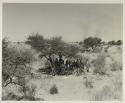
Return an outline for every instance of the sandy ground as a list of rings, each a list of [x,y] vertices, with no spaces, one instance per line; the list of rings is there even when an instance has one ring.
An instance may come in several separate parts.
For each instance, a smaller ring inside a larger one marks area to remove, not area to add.
[[[35,97],[44,99],[46,101],[80,101],[87,100],[85,101],[91,100],[91,99],[94,94],[95,93],[101,90],[105,85],[110,85],[111,87],[112,83],[110,82],[114,79],[115,80],[119,79],[116,77],[119,76],[121,80],[122,78],[122,71],[115,71],[108,75],[102,75],[104,76],[98,75],[96,73],[96,75],[89,73],[91,74],[87,74],[87,76],[88,80],[92,82],[92,84],[93,88],[89,88],[85,86],[86,78],[83,77],[87,77],[85,75],[77,76],[73,75],[67,76],[53,76],[41,74],[40,73],[39,78],[33,79],[31,79],[28,83],[28,85],[35,84],[37,87],[37,89]],[[10,91],[13,92],[18,95],[20,94],[17,88],[18,87],[13,85],[9,85],[5,88],[3,88],[3,96]],[[49,93],[50,88],[55,84],[57,86],[58,92],[58,93],[53,95]]]
[[[119,72],[120,71],[116,72],[115,72],[107,76],[103,76],[97,75],[88,74],[87,76],[92,82],[93,88],[87,88],[85,85],[86,78],[85,80],[84,76],[77,76],[73,75],[69,76],[53,76],[55,77],[49,76],[43,76],[43,79],[33,79],[31,82],[30,80],[31,85],[32,83],[38,86],[37,87],[36,97],[43,98],[48,101],[63,101],[61,100],[70,101],[76,101],[85,100],[89,100],[91,99],[93,94],[100,90],[106,85],[108,84],[109,85],[111,84],[111,80],[115,78],[117,76],[121,75],[121,71]],[[53,84],[57,84],[56,85],[58,89],[58,93],[53,95],[49,93],[49,91]]]

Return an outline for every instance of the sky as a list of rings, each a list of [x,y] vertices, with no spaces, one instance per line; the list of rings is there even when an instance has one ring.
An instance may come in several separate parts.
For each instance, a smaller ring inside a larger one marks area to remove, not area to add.
[[[62,36],[63,40],[67,42],[71,42],[82,41],[86,38],[90,36],[96,36],[102,38],[102,40],[106,41],[123,39],[123,30],[122,26],[123,26],[122,4],[56,4],[32,3],[4,3],[3,6],[3,21],[3,28],[2,33],[3,31],[3,37],[7,37],[10,41],[16,41],[14,42],[21,41],[25,41],[27,37],[33,33],[38,33],[46,38],[50,38],[54,36]]]

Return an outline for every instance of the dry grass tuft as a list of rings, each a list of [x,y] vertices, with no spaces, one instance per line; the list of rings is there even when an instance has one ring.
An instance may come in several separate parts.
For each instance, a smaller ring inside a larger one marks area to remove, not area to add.
[[[50,94],[57,94],[58,93],[58,89],[56,85],[55,84],[50,88],[50,92],[49,90]]]
[[[97,73],[102,75],[106,74],[105,61],[105,59],[106,55],[102,53],[100,53],[97,58],[97,60],[96,58],[93,62],[94,69],[93,72],[97,74]]]
[[[119,65],[121,64],[115,61],[113,61],[113,63],[109,66],[111,67],[111,71],[123,70],[122,69],[122,65]]]
[[[114,100],[121,101],[122,99],[122,80],[118,77],[116,77],[116,78],[112,80],[110,85],[106,85],[102,88],[103,89],[95,93],[96,94],[91,97],[93,98],[89,100],[96,101],[107,101]]]
[[[85,81],[84,84],[86,88],[93,88],[93,84],[91,83],[93,83],[91,79],[87,77],[84,77]]]

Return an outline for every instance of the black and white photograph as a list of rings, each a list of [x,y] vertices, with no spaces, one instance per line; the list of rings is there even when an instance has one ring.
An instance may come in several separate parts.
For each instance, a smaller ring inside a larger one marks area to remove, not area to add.
[[[1,100],[4,101],[122,101],[123,99],[123,3],[11,3],[3,2],[2,5],[2,72],[2,80],[1,84],[2,88],[1,95]]]

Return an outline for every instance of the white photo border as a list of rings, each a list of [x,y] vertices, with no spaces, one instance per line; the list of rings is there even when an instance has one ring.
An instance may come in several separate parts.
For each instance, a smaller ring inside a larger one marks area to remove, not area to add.
[[[125,14],[124,12],[125,8],[124,3],[125,1],[123,0],[0,0],[0,42],[1,40],[0,45],[0,102],[5,103],[16,103],[17,101],[3,101],[1,100],[2,94],[2,4],[5,3],[75,3],[73,4],[78,3],[92,3],[90,4],[98,3],[102,4],[102,3],[106,4],[110,4],[108,3],[113,4],[118,3],[123,4],[123,28],[122,26],[123,34],[123,100],[121,101],[103,101],[101,102],[104,103],[125,103],[125,92],[124,94],[125,85],[124,81],[125,81],[125,57],[124,59],[125,55],[125,44],[124,44],[125,42],[124,37],[125,31],[124,27],[125,29],[124,23],[125,25],[125,19],[124,21]],[[74,102],[75,103],[99,103],[102,101],[18,101],[20,103],[24,103],[28,102],[26,103],[36,102],[53,103],[63,103],[63,102],[67,103],[71,102],[70,103]]]

